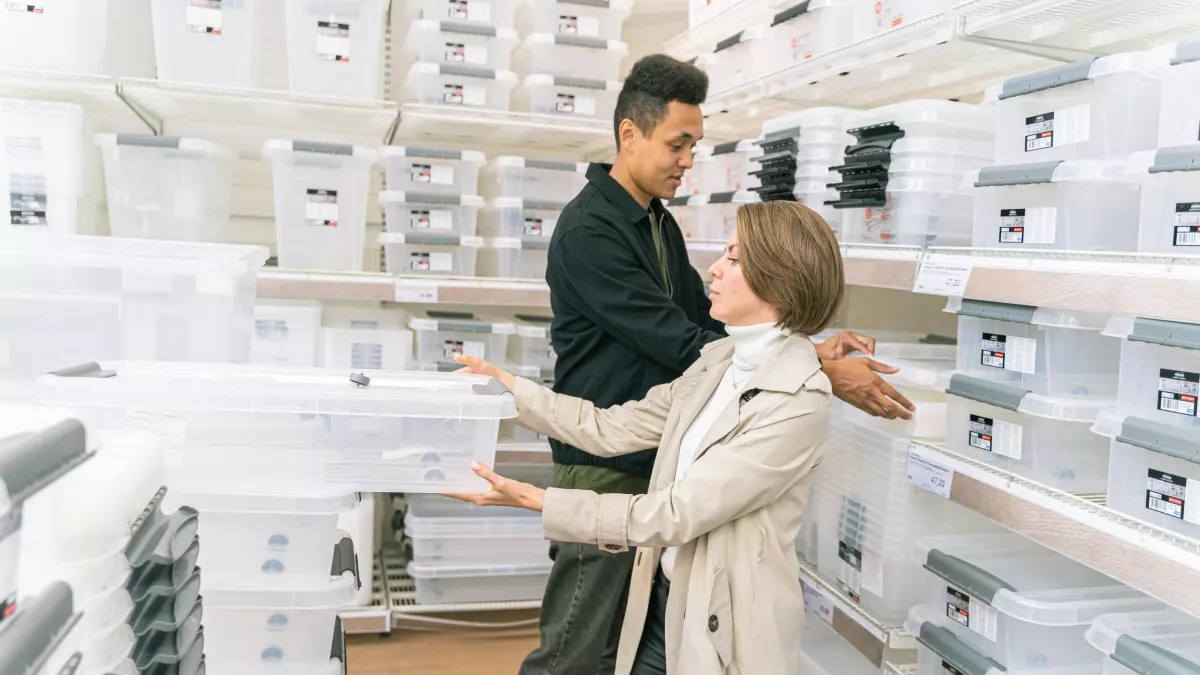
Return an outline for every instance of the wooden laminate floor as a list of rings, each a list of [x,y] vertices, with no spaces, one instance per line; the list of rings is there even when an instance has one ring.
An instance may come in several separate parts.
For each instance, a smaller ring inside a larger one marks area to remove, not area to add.
[[[397,628],[387,637],[372,635],[349,636],[347,640],[347,675],[516,675],[521,661],[538,643],[536,627],[513,630],[409,630]],[[515,612],[506,614],[448,615],[444,618],[471,621],[513,621],[536,618],[537,612]]]

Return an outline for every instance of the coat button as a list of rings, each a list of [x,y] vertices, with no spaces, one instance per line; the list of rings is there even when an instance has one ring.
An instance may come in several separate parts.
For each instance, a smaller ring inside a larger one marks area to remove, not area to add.
[[[719,623],[717,615],[710,615],[708,622],[708,628],[711,633],[716,633],[719,629]]]
[[[605,548],[610,551],[619,551],[621,550],[621,546],[616,544],[608,544]]]

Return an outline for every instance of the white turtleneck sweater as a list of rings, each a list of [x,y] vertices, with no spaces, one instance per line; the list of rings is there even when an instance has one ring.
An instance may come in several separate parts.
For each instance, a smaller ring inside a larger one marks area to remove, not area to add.
[[[681,480],[695,460],[700,444],[722,411],[740,396],[749,378],[785,339],[785,334],[771,322],[746,326],[727,326],[726,331],[732,340],[734,347],[732,361],[717,388],[685,432],[682,438],[675,476],[675,483]],[[665,549],[661,558],[662,569],[668,580],[672,578],[677,549],[673,547]]]

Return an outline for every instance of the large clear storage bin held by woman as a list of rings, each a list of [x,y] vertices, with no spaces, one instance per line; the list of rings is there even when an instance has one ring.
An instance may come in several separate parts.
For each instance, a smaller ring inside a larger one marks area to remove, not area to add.
[[[480,209],[484,206],[484,199],[472,194],[443,194],[412,191],[407,192],[383,191],[378,194],[377,200],[384,208],[385,225],[388,233],[398,233],[455,235],[472,237],[476,234]]]
[[[621,89],[621,83],[617,81],[533,74],[524,78],[514,97],[513,110],[538,114],[559,115],[606,120],[611,119],[615,111],[617,98]]]
[[[1180,673],[1184,675],[1200,671],[1200,620],[1175,609],[1163,609],[1156,611],[1116,613],[1099,616],[1092,623],[1085,636],[1089,643],[1101,653],[1104,662],[1102,675],[1134,675],[1153,672],[1162,667],[1167,674]]]
[[[516,30],[489,25],[449,20],[419,20],[413,22],[403,46],[400,72],[406,72],[410,62],[462,64],[502,70],[510,70],[512,54],[518,43]]]
[[[471,313],[441,312],[430,311],[426,316],[415,316],[410,319],[409,326],[416,336],[416,360],[421,364],[443,363],[456,365],[455,356],[473,356],[495,363],[504,363],[510,336],[515,333],[515,325],[511,322],[476,317]]]
[[[151,0],[158,79],[166,81],[208,84],[249,89],[258,85],[259,65],[266,47],[263,43],[264,24],[279,20],[269,14],[270,3],[252,0],[245,2],[209,2],[189,0]]]
[[[524,34],[541,33],[598,38],[608,40],[620,40],[622,36],[622,26],[632,10],[633,0],[523,0],[517,10],[517,24]]]
[[[1200,143],[1191,145],[1164,147],[1157,150],[1136,153],[1130,157],[1130,169],[1133,178],[1141,182],[1141,195],[1137,251],[1151,253],[1200,254],[1200,159]]]
[[[210,141],[191,138],[120,134],[100,134],[94,139],[103,154],[107,191],[110,229],[112,236],[189,241],[229,241],[232,237],[229,227],[232,172],[237,154]]]
[[[1171,45],[1160,47],[1159,51],[1167,66],[1163,78],[1157,147],[1167,147],[1194,143],[1200,140],[1200,103],[1193,94],[1200,83],[1200,37],[1192,37]]]
[[[562,77],[571,77],[583,73],[601,80],[618,80],[621,62],[629,53],[628,45],[620,41],[566,34],[534,33],[527,36],[514,55],[514,70],[523,75],[538,73]]]
[[[456,234],[450,231],[431,231],[386,232],[379,234],[379,242],[384,248],[387,273],[398,275],[475,277],[478,253],[485,243],[481,237]]]
[[[400,102],[498,110],[508,110],[512,91],[518,82],[517,76],[511,71],[454,63],[435,63],[417,62],[410,68],[400,98]]]
[[[365,244],[367,198],[370,185],[370,171],[378,156],[374,149],[348,145],[286,140],[267,140],[263,150],[264,158],[271,163],[273,177],[278,263],[280,267],[317,270],[361,271]]]
[[[480,152],[468,150],[448,150],[399,146],[384,146],[380,151],[384,165],[387,189],[393,191],[407,191],[451,195],[463,194],[478,195],[478,181],[480,169],[486,162],[486,157]]]
[[[304,0],[286,3],[287,54],[290,91],[307,94],[374,100],[379,99],[382,88],[384,21],[390,4],[385,0]]]
[[[63,234],[81,233],[79,201],[81,197],[83,164],[83,109],[76,104],[0,98],[0,190],[4,190],[11,198],[9,212],[0,218],[0,234],[8,230],[45,231]]]
[[[586,184],[587,163],[537,159],[514,156],[500,156],[493,159],[485,168],[482,175],[482,195],[488,198],[522,199],[531,201],[564,203],[575,196]]]
[[[1052,161],[1111,158],[1155,147],[1158,134],[1162,56],[1152,52],[1131,52],[1085,60],[1010,79],[989,89],[984,100],[994,102],[996,109],[996,163],[1002,165]]]

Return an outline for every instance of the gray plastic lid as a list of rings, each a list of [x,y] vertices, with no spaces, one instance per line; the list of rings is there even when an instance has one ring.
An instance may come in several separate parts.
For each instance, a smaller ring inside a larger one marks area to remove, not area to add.
[[[608,85],[607,81],[603,80],[587,78],[565,77],[555,76],[553,79],[555,85],[574,87],[588,89],[605,90]]]
[[[145,672],[158,665],[178,665],[178,672],[191,672],[203,659],[204,630],[199,620],[190,617],[177,632],[150,633],[138,640],[131,657],[140,672]]]
[[[495,37],[498,31],[496,27],[491,25],[469,22],[446,20],[442,20],[439,25],[440,30],[445,32],[465,34],[472,34],[491,37]]]
[[[182,507],[170,515],[165,514],[160,510],[161,500],[166,491],[160,491],[150,503],[134,523],[130,541],[126,548],[126,555],[131,566],[135,568],[140,567],[148,563],[167,564],[173,563],[188,552],[197,534],[198,524],[198,511],[189,507]]]
[[[540,236],[523,236],[521,239],[521,243],[522,249],[531,250],[548,250],[550,243],[550,237]]]
[[[1003,100],[1084,81],[1088,79],[1093,65],[1097,57],[1092,57],[1081,61],[1048,69],[1035,73],[1010,79],[1003,83],[999,99]]]
[[[354,146],[347,144],[338,144],[298,140],[292,142],[292,149],[297,152],[304,152],[352,156],[354,153]]]
[[[666,206],[686,206],[690,199],[689,195],[682,197],[674,197],[666,201]]]
[[[1126,339],[1133,341],[1194,350],[1200,349],[1200,325],[1154,319],[1136,318],[1133,329]]]
[[[1157,150],[1154,157],[1154,162],[1148,170],[1151,174],[1173,172],[1200,171],[1200,144],[1165,147]]]
[[[461,64],[447,63],[442,63],[440,66],[440,73],[450,75],[455,75],[480,78],[489,79],[496,79],[496,69]]]
[[[19,610],[4,622],[0,635],[0,673],[18,675],[38,672],[48,657],[69,633],[81,616],[74,613],[72,592],[69,585],[61,581],[50,584],[38,596],[24,601]]]
[[[578,172],[579,163],[573,162],[525,158],[525,168],[530,169],[548,170],[572,172]]]
[[[1111,655],[1112,659],[1129,668],[1139,675],[1200,675],[1200,665],[1184,658],[1159,646],[1141,641],[1127,635],[1120,635],[1117,640],[1114,651]]]
[[[986,675],[991,671],[1007,672],[1005,668],[994,661],[979,654],[963,643],[949,630],[927,623],[922,623],[917,639],[923,644],[944,660],[966,675]]]
[[[522,206],[524,210],[557,211],[562,211],[565,207],[567,203],[560,202],[528,200],[524,200]]]
[[[1176,50],[1174,55],[1170,61],[1170,66],[1180,65],[1197,61],[1200,61],[1200,37],[1193,37],[1179,42],[1176,46]]]
[[[452,159],[463,159],[463,150],[452,150],[429,148],[421,148],[409,146],[405,146],[404,151],[406,157],[413,158]]]
[[[610,8],[610,0],[558,0],[559,3],[564,4],[570,4],[595,7],[604,8]]]
[[[461,205],[463,202],[463,195],[455,194],[441,194],[409,191],[404,193],[405,203],[422,204],[453,205]]]
[[[1003,166],[985,167],[980,170],[978,180],[974,183],[974,187],[993,187],[1051,183],[1055,172],[1062,161],[1055,161]]]
[[[179,149],[181,138],[174,136],[159,136],[144,134],[116,134],[116,145],[151,147],[177,149]]]
[[[200,543],[198,534],[190,545],[174,562],[162,564],[148,563],[132,571],[125,587],[136,602],[150,595],[160,595],[168,593],[177,593],[193,576],[198,560]]]
[[[0,439],[0,481],[7,490],[9,501],[14,505],[22,503],[31,496],[93,456],[86,451],[86,432],[79,420],[67,419],[56,423],[38,432],[20,434]]]
[[[191,578],[175,592],[148,595],[137,601],[128,622],[135,636],[141,636],[154,631],[160,632],[177,630],[202,602],[200,596],[201,575],[195,571]]]
[[[1021,402],[1030,391],[1021,388],[1001,383],[956,373],[951,377],[950,382],[946,389],[946,393],[1016,412],[1020,409]]]
[[[739,32],[718,42],[713,52],[719,52],[734,46],[741,42],[744,31],[739,31]]]
[[[437,320],[437,330],[471,333],[489,334],[494,332],[494,324],[476,319],[473,314],[441,311],[428,311],[427,317]]]
[[[1020,305],[985,301],[964,299],[957,313],[960,316],[966,316],[1019,323],[1029,325],[1033,323],[1037,308],[1032,306]]]
[[[1194,463],[1200,465],[1200,435],[1191,430],[1140,418],[1131,417],[1125,419],[1117,440],[1127,444]]]
[[[994,601],[995,595],[1002,590],[1015,591],[1015,588],[996,576],[960,558],[933,549],[928,552],[924,568],[970,594],[990,604]]]
[[[555,35],[554,40],[555,44],[562,45],[577,46],[596,49],[608,49],[609,45],[608,40],[599,38],[575,35]]]
[[[732,203],[737,192],[725,192],[723,193],[715,193],[709,196],[709,204]]]
[[[451,234],[432,232],[410,232],[404,232],[404,242],[408,244],[429,245],[456,246],[461,244],[461,236],[456,234]]]

